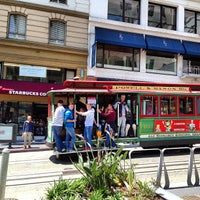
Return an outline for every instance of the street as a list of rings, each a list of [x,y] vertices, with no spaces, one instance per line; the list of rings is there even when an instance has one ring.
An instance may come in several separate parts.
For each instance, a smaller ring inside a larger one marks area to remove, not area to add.
[[[20,152],[10,153],[9,159],[9,163],[7,180],[5,196],[6,199],[27,200],[38,200],[45,199],[45,194],[48,188],[52,186],[55,180],[56,182],[61,177],[68,179],[76,178],[80,177],[80,174],[69,160],[57,160],[52,150],[46,150],[44,151],[40,150],[38,151],[24,151]],[[188,155],[179,152],[175,152],[175,154],[166,157],[166,168],[168,169],[168,173],[170,181],[170,188],[168,191],[172,192],[185,200],[190,199],[191,195],[196,196],[198,200],[200,196],[199,190],[199,186],[194,190],[189,191],[186,183],[187,175],[187,171]],[[159,158],[156,153],[148,154],[143,152],[142,154],[140,153],[133,156],[131,162],[135,164],[134,171],[136,177],[143,181],[151,182],[156,180]],[[199,153],[196,157],[196,164],[199,171],[200,168],[200,160]],[[131,161],[127,160],[126,165],[127,169],[130,165],[130,162]],[[182,187],[181,191],[175,191],[176,187]],[[163,187],[164,181],[163,176],[162,176],[161,183]]]
[[[7,179],[6,196],[5,194],[6,199],[14,198],[20,200],[26,199],[33,200],[41,199],[45,197],[45,193],[47,188],[53,184],[54,180],[58,180],[63,175],[64,171],[66,175],[67,170],[74,171],[74,166],[66,162],[56,160],[55,156],[52,155],[52,150],[48,151],[27,152],[15,153],[11,153],[9,159],[8,175]]]

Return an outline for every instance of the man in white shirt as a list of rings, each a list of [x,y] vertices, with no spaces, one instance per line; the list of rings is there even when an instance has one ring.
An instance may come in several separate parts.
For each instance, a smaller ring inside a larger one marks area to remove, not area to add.
[[[61,100],[59,100],[57,104],[57,107],[54,114],[52,124],[52,129],[54,136],[55,141],[57,150],[58,152],[62,152],[63,149],[64,151],[64,144],[63,144],[61,135],[62,131],[64,116],[65,108],[63,106],[63,101]]]
[[[87,143],[87,147],[90,147],[88,148],[92,147],[93,143],[92,145],[92,135],[93,131],[94,115],[95,111],[92,107],[91,104],[88,103],[86,106],[87,107],[87,111],[86,112],[82,112],[76,111],[77,114],[84,116],[86,116],[85,121],[84,136],[85,139]]]

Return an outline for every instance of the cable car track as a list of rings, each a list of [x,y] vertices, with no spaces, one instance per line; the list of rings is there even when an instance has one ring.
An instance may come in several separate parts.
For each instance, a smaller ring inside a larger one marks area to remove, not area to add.
[[[76,168],[72,165],[66,165],[66,163],[60,163],[59,168],[49,161],[49,159],[37,159],[33,160],[27,159],[22,160],[10,161],[9,163],[10,173],[8,173],[7,182],[7,187],[17,186],[21,185],[47,183],[53,183],[54,181],[58,181],[61,177],[65,179],[70,179],[77,178],[81,177],[81,175]],[[156,179],[156,177],[158,166],[157,157],[153,158],[149,158],[152,161],[148,162],[148,158],[141,158],[137,159],[133,159],[132,163],[134,164],[134,172],[136,176],[141,178],[144,177],[144,179]],[[170,161],[166,162],[166,166],[169,174],[177,173],[181,173],[186,174],[188,167],[188,163],[185,159],[185,155],[180,158],[179,154],[179,159],[174,161]],[[30,170],[23,171],[19,170],[14,175],[11,169],[17,165],[21,169],[26,168],[28,165]],[[200,169],[200,158],[195,162],[198,169]],[[130,162],[127,158],[126,163],[126,169],[130,168]],[[39,170],[33,170],[37,165]],[[174,159],[177,156],[173,156]],[[30,173],[31,170],[33,171]]]

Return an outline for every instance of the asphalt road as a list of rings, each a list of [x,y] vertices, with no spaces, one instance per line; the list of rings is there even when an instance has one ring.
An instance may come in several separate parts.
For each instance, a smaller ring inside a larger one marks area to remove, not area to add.
[[[36,200],[45,199],[45,194],[48,188],[52,186],[55,181],[59,180],[60,177],[67,178],[76,178],[76,171],[73,165],[69,164],[68,162],[55,160],[57,159],[52,154],[52,150],[48,151],[39,151],[29,152],[11,153],[9,156],[9,164],[8,168],[6,189],[5,198],[7,199],[30,200]]]

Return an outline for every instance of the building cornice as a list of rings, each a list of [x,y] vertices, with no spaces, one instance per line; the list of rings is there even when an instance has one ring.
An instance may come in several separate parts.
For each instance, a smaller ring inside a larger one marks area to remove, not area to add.
[[[61,46],[54,45],[41,43],[20,40],[0,38],[0,45],[2,46],[17,47],[22,48],[26,48],[38,51],[42,51],[55,52],[66,53],[71,54],[75,54],[87,56],[88,54],[88,49],[71,47]]]
[[[79,12],[81,11],[68,10],[70,9],[57,8],[49,6],[36,4],[32,3],[16,1],[17,0],[0,0],[0,4],[8,5],[13,6],[19,6],[31,9],[33,9],[48,12],[54,12],[58,13],[75,17],[79,17],[87,19],[89,18],[89,13]]]

